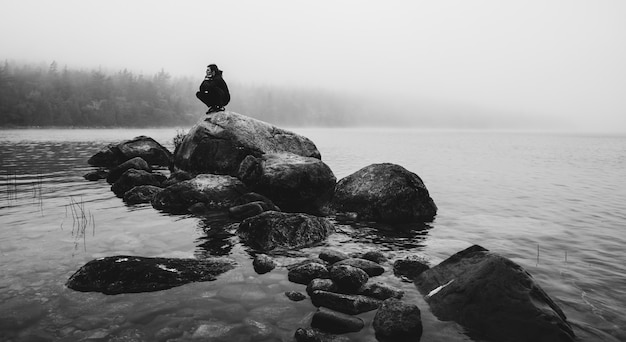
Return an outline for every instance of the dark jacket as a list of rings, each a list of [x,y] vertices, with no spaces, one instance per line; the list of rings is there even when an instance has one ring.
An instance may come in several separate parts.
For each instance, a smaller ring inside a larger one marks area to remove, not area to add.
[[[228,87],[226,83],[222,77],[222,73],[220,70],[216,75],[211,78],[205,78],[201,84],[199,88],[201,93],[208,93],[212,95],[211,93],[218,93],[219,95],[220,101],[219,105],[224,106],[228,104],[230,100],[230,95]]]

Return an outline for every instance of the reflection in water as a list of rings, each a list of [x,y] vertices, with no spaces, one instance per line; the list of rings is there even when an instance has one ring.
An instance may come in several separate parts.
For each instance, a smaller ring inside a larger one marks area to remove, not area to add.
[[[235,227],[233,225],[234,221],[230,219],[226,211],[212,211],[203,216],[198,225],[205,235],[200,237],[196,240],[197,248],[194,254],[199,258],[207,258],[213,256],[226,256],[230,254],[233,247],[238,241],[234,231]]]
[[[361,222],[356,222],[335,218],[334,222],[338,232],[349,237],[351,243],[358,244],[363,243],[369,245],[375,245],[382,251],[420,250],[424,247],[424,243],[429,231],[432,227],[431,223],[416,222],[418,223],[396,224],[393,225],[370,222],[365,223]]]
[[[65,216],[66,220],[71,214],[72,220],[72,226],[71,235],[74,239],[74,251],[72,257],[78,251],[81,239],[83,244],[83,250],[87,252],[86,243],[86,233],[89,228],[93,236],[95,236],[96,226],[94,217],[90,210],[85,210],[85,203],[82,198],[78,202],[74,197],[70,196],[70,203],[65,206]],[[63,229],[64,223],[63,221],[61,224],[61,229]]]

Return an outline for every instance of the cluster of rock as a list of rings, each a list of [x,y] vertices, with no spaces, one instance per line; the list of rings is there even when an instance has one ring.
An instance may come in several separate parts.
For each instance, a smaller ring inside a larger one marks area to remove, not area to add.
[[[313,143],[307,138],[248,117],[230,112],[218,112],[199,121],[184,138],[173,154],[151,138],[143,137],[108,146],[90,159],[89,164],[104,168],[84,176],[91,180],[106,178],[115,194],[129,204],[150,203],[155,209],[172,214],[189,213],[201,215],[217,210],[226,211],[237,224],[236,233],[244,243],[260,253],[279,249],[297,249],[324,241],[336,229],[326,215],[345,215],[355,220],[394,223],[431,221],[438,210],[420,177],[398,165],[386,163],[370,165],[338,181]],[[421,257],[412,256],[393,262],[394,275],[415,283],[438,319],[456,321],[473,334],[494,340],[521,341],[574,341],[574,334],[562,311],[520,266],[479,246],[472,246],[430,269]],[[422,332],[419,307],[402,301],[402,291],[370,280],[384,272],[385,257],[377,252],[353,258],[336,251],[325,251],[313,260],[289,266],[288,280],[304,285],[312,303],[320,309],[314,314],[310,327],[299,328],[295,334],[297,341],[334,341],[337,335],[361,330],[365,324],[358,314],[377,309],[372,324],[380,341],[419,340]],[[68,281],[68,287],[81,291],[97,291],[109,294],[152,291],[178,286],[193,281],[207,281],[235,266],[232,260],[217,258],[204,260],[147,258],[132,256],[113,256],[92,261],[81,268]],[[252,263],[259,274],[269,272],[277,266],[269,256],[261,254]],[[286,294],[294,300],[304,300],[306,295],[294,292]],[[169,167],[169,177],[160,171]]]
[[[384,273],[385,269],[380,263],[387,260],[382,253],[375,251],[361,255],[351,256],[336,250],[324,250],[315,258],[288,266],[288,279],[293,282],[304,285],[313,305],[318,308],[312,317],[310,327],[298,328],[295,333],[296,341],[335,341],[337,334],[357,332],[365,327],[365,321],[357,315],[362,313],[377,310],[372,323],[378,339],[382,341],[418,341],[422,333],[421,315],[418,306],[401,301],[403,291],[388,285],[370,280]],[[258,273],[269,272],[276,264],[266,255],[258,255],[253,262]],[[301,300],[305,298],[304,293],[285,293],[291,300]]]

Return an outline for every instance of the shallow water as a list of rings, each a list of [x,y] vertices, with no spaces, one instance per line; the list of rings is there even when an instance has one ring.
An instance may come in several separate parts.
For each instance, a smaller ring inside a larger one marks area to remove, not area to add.
[[[148,205],[128,206],[115,197],[106,181],[88,182],[81,177],[90,170],[86,160],[108,143],[148,134],[171,150],[176,129],[145,130],[0,130],[0,341],[74,341],[78,340],[155,341],[207,339],[219,341],[292,341],[296,328],[308,326],[314,308],[309,300],[291,303],[284,295],[285,291],[304,291],[304,286],[288,282],[284,267],[261,276],[252,271],[250,251],[224,226],[229,222],[221,216],[200,218],[162,214]],[[381,249],[393,259],[414,253],[426,257],[433,265],[460,250],[477,243],[522,265],[564,311],[581,341],[625,341],[626,275],[626,183],[626,137],[620,136],[370,129],[293,129],[313,140],[338,179],[372,163],[394,162],[421,176],[440,210],[434,222],[426,227],[412,226],[393,232],[383,225],[350,225],[337,222],[338,231],[324,245],[305,249],[298,254],[275,256],[283,264],[314,254],[330,246],[350,252]],[[201,257],[217,254],[234,258],[240,266],[211,282],[194,283],[160,292],[108,296],[97,293],[79,293],[63,286],[71,274],[90,259],[120,254],[171,257]],[[413,285],[394,278],[387,263],[387,271],[377,279],[404,289],[406,300],[416,303],[421,309],[424,326],[422,341],[471,341],[457,324],[437,321]],[[347,334],[352,341],[375,341],[372,325],[373,312],[360,315],[367,327],[359,333]]]

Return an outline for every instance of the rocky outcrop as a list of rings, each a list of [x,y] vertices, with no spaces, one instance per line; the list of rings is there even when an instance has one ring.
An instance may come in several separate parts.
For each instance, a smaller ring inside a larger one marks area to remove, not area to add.
[[[370,165],[340,180],[337,185],[331,207],[338,212],[356,213],[358,220],[394,223],[432,220],[436,214],[437,208],[422,180],[415,174],[398,165],[387,163]]]
[[[420,274],[415,280],[418,289],[425,297],[432,311],[440,320],[447,321],[452,320],[462,325],[469,331],[490,340],[521,342],[575,341],[574,334],[563,312],[549,296],[536,284],[531,275],[513,261],[492,253],[476,244],[448,258],[438,265]]]
[[[260,157],[264,154],[273,153],[288,152],[307,157],[320,158],[320,154],[313,142],[307,138],[258,120],[232,112],[225,111],[215,113],[200,120],[187,134],[175,152],[173,165],[175,169],[185,170],[194,173],[209,173],[235,175],[239,168],[240,163],[249,155]]]
[[[269,198],[284,211],[293,212],[303,212],[313,214],[321,214],[327,212],[326,208],[333,196],[337,179],[330,168],[319,159],[311,157],[305,157],[291,153],[269,153],[259,157],[247,156],[242,162],[238,170],[237,177],[243,181],[251,190],[259,193]]]
[[[301,213],[288,213],[272,211],[268,211],[255,216],[245,219],[239,226],[237,233],[247,244],[254,248],[264,251],[268,251],[279,247],[292,249],[311,245],[324,240],[335,231],[334,225],[328,220],[324,218]]]
[[[145,136],[140,136],[133,139],[125,141],[115,144],[111,144],[105,147],[90,158],[87,162],[93,166],[100,166],[110,168],[117,166],[126,161],[139,156],[151,165],[165,166],[169,166],[172,158],[172,153],[153,139]]]
[[[190,180],[180,182],[166,188],[151,200],[153,207],[159,210],[172,213],[187,213],[190,207],[199,203],[204,205],[207,209],[214,210],[225,210],[232,206],[237,198],[248,192],[248,190],[243,183],[236,178],[229,176],[223,175],[201,174]]]
[[[83,266],[71,276],[66,285],[71,289],[84,292],[99,292],[111,295],[125,293],[132,293],[158,291],[194,282],[215,280],[216,276],[233,268],[235,263],[231,260],[222,258],[202,259],[187,259],[153,258],[134,256],[114,256],[92,260]]]
[[[413,304],[404,303],[397,299],[393,298],[384,301],[376,313],[372,324],[376,333],[376,338],[382,342],[410,342],[420,341],[422,333],[421,312],[417,306]]]

